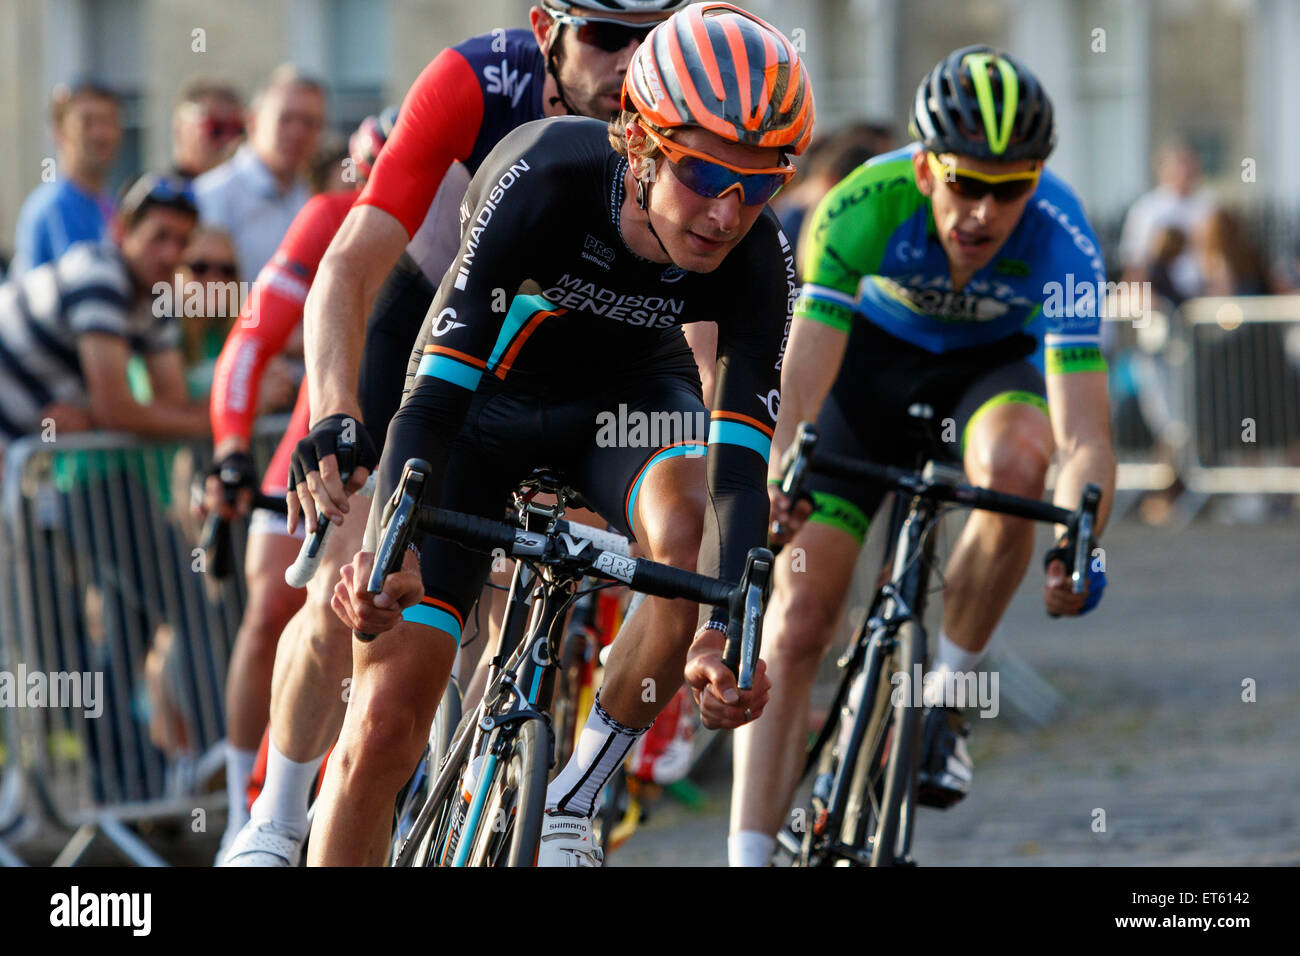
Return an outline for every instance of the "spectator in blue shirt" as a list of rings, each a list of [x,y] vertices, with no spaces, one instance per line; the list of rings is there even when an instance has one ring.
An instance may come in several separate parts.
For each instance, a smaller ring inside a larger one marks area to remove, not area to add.
[[[115,205],[105,183],[115,160],[122,136],[121,106],[114,92],[95,80],[83,80],[72,86],[57,86],[51,104],[52,131],[56,149],[56,163],[52,171],[54,178],[37,187],[26,199],[17,218],[14,259],[9,278],[15,278],[37,266],[56,260],[75,242],[86,240],[102,240]]]

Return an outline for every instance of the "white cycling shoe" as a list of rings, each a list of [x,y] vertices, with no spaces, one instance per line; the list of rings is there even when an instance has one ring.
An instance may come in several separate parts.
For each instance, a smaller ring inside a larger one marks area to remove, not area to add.
[[[593,825],[590,818],[548,809],[544,815],[537,862],[537,867],[601,867],[603,860],[603,853],[597,845],[592,831]]]
[[[239,832],[225,853],[219,865],[223,867],[295,867],[299,865],[305,838],[270,821],[260,821],[250,820]]]

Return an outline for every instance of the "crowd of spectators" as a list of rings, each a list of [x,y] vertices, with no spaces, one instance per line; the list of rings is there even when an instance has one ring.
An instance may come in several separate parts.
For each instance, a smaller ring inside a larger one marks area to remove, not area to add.
[[[136,172],[115,196],[109,187],[123,140],[123,102],[109,86],[91,77],[55,89],[49,119],[56,155],[39,166],[39,182],[21,206],[13,239],[14,256],[0,288],[0,453],[16,439],[51,427],[55,434],[93,428],[122,430],[149,437],[190,437],[208,432],[206,401],[215,360],[240,306],[240,296],[272,255],[297,212],[316,191],[335,187],[344,165],[337,140],[326,139],[328,98],[324,86],[290,66],[281,66],[256,90],[247,107],[234,85],[206,78],[194,78],[178,95],[171,119],[171,165],[165,173]],[[290,358],[271,367],[263,392],[263,409],[276,411],[290,404],[303,369]],[[204,295],[158,297],[157,284],[180,291],[202,284]],[[209,283],[219,284],[222,295],[208,295]]]

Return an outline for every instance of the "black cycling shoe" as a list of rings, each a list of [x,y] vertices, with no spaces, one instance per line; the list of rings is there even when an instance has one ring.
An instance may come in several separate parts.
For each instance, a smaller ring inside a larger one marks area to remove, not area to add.
[[[960,801],[969,792],[973,775],[973,764],[964,740],[971,733],[957,708],[929,708],[924,719],[921,758],[918,776],[918,800],[921,805],[939,808],[946,808]]]

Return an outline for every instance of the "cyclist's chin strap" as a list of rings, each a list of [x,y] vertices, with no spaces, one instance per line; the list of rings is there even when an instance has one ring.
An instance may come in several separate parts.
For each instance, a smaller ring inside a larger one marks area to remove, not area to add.
[[[650,231],[671,263],[673,262],[671,255],[666,248],[654,227],[648,207],[648,188],[644,179],[636,176],[636,201],[639,207],[647,216],[647,224]]]
[[[557,103],[563,106],[567,114],[575,116],[580,115],[569,103],[566,97],[558,74],[557,61],[557,52],[562,25],[556,24],[553,38],[549,47],[546,59],[546,70],[555,82],[556,96],[551,98],[549,105],[553,106]]]

